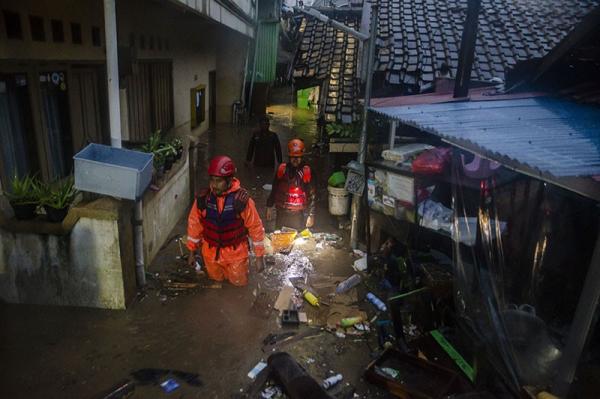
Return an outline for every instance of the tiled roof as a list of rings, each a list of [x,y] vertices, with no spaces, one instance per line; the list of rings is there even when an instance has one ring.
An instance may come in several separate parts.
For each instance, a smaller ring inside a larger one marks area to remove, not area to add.
[[[467,4],[467,0],[379,0],[378,48],[376,70],[385,72],[387,83],[423,86],[434,81],[440,67],[444,63],[450,67],[452,77],[456,76],[460,45]],[[590,10],[599,5],[600,1],[569,0],[482,0],[480,12],[474,62],[471,79],[487,81],[495,77],[505,80],[505,71],[520,61],[542,57],[561,41]]]
[[[297,87],[305,87],[323,84],[325,99],[324,110],[326,120],[332,122],[338,121],[348,123],[358,120],[357,105],[360,84],[357,74],[357,69],[359,41],[345,33],[337,30],[318,21],[313,18],[303,18],[300,29],[302,37],[294,64],[293,76]],[[359,13],[346,13],[334,16],[335,19],[355,29],[359,30],[360,18]]]

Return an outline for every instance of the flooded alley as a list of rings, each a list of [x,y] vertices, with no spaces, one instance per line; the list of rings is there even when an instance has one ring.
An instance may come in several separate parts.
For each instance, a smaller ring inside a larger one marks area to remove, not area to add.
[[[288,269],[292,261],[281,258],[260,276],[262,289],[257,300],[249,287],[238,288],[226,283],[213,283],[205,277],[198,278],[180,257],[178,238],[186,236],[187,214],[170,234],[170,238],[148,269],[148,288],[141,293],[127,311],[117,311],[4,304],[0,307],[1,319],[7,321],[0,331],[1,375],[0,396],[16,398],[95,398],[129,378],[133,371],[143,369],[169,369],[197,373],[202,386],[183,385],[174,395],[180,398],[222,398],[243,396],[252,382],[246,374],[261,360],[267,359],[274,346],[262,342],[271,334],[290,333],[307,336],[281,348],[295,356],[315,378],[326,379],[332,369],[345,376],[341,388],[355,387],[357,392],[365,394],[374,390],[363,385],[362,371],[370,359],[369,343],[364,338],[340,338],[321,327],[326,324],[329,307],[322,306],[320,312],[310,313],[312,326],[299,328],[281,326],[280,314],[273,307],[281,288],[290,285],[290,277],[314,280],[326,299],[336,284],[351,274],[355,258],[347,245],[348,231],[339,231],[336,218],[328,215],[325,200],[319,197],[316,226],[310,231],[339,233],[339,246],[313,238],[305,239],[290,256],[306,256],[311,268]],[[229,154],[239,166],[239,178],[255,200],[260,214],[264,215],[267,192],[261,187],[272,182],[272,171],[258,171],[243,164],[253,124],[243,126],[218,125],[200,145],[200,170],[206,170],[205,162],[215,154]],[[315,141],[316,127],[314,113],[295,109],[288,104],[276,104],[268,107],[273,129],[284,143],[292,137],[302,137],[309,147]],[[131,398],[164,397],[161,387],[149,384],[136,387]],[[176,281],[192,283],[192,289],[169,289],[167,281]],[[320,166],[324,160],[310,156],[311,161]],[[198,182],[205,185],[207,176],[201,175]]]

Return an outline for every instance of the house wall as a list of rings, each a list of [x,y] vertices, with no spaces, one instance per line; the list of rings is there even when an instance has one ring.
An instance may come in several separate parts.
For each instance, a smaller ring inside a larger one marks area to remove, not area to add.
[[[12,303],[79,306],[115,309],[124,309],[135,294],[135,268],[131,248],[133,247],[129,212],[116,200],[102,199],[100,204],[90,205],[102,210],[96,217],[93,210],[88,215],[79,219],[68,234],[60,235],[10,232],[0,228],[0,300]]]
[[[252,19],[254,18],[254,7],[251,0],[172,0],[176,3],[197,13],[204,15],[209,18],[245,35],[252,36],[254,33],[253,27],[246,22],[243,18],[233,11],[234,8],[238,8],[243,13]],[[230,3],[235,7],[225,7],[225,3]]]
[[[244,79],[244,69],[248,47],[252,45],[253,41],[244,36],[232,31],[227,31],[219,36],[217,55],[217,78],[216,115],[217,123],[230,123],[232,120],[232,105],[234,101],[240,100],[241,92]]]
[[[21,23],[23,34],[23,40],[7,39],[4,19],[0,17],[0,59],[7,59],[30,60],[34,59],[57,60],[93,60],[100,61],[104,60],[104,33],[103,2],[96,0],[64,0],[60,1],[40,0],[0,0],[0,9],[19,13],[21,17]],[[32,41],[29,20],[29,15],[44,17],[44,23],[46,40],[42,42]],[[54,43],[52,39],[52,32],[50,22],[52,18],[63,22],[64,43]],[[73,44],[70,26],[70,22],[81,23],[82,44]],[[102,47],[93,47],[92,42],[92,25],[101,28]]]
[[[142,60],[172,60],[173,89],[174,133],[178,135],[191,134],[198,135],[208,130],[208,100],[205,104],[206,121],[192,131],[190,125],[191,109],[190,98],[190,90],[201,84],[206,85],[208,98],[208,73],[216,68],[216,47],[213,38],[226,28],[210,25],[198,16],[187,13],[166,3],[149,3],[143,0],[129,0],[125,2],[118,2],[117,12],[119,24],[118,31],[118,40],[120,48],[130,48],[132,35],[135,43],[132,50],[136,58]],[[146,49],[140,49],[140,38],[143,34]],[[148,48],[151,38],[154,43],[154,49]],[[159,38],[162,44],[162,51],[157,48]],[[144,18],[140,18],[140,10],[143,10]]]

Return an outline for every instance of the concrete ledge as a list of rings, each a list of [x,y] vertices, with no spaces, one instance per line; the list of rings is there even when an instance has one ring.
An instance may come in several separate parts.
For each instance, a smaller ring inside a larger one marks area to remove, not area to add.
[[[42,215],[30,220],[18,220],[14,218],[6,219],[0,215],[0,228],[15,233],[25,233],[62,235],[66,235],[71,231],[80,218],[89,218],[101,220],[117,220],[120,206],[119,202],[110,198],[103,198],[87,203],[81,203],[71,208],[66,217],[61,223],[55,223],[47,221]]]

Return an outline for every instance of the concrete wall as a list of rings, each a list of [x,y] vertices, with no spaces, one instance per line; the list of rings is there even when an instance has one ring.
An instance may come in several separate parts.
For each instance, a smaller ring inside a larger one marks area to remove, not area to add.
[[[0,9],[19,13],[21,17],[21,24],[23,32],[23,40],[7,39],[3,18],[0,18],[0,59],[26,59],[73,60],[91,60],[100,61],[105,59],[104,46],[96,47],[92,45],[91,29],[94,25],[101,29],[102,43],[104,45],[104,33],[103,2],[98,0],[64,0],[60,1],[42,0],[0,0]],[[29,15],[43,17],[44,21],[46,41],[42,42],[32,41],[29,20]],[[52,18],[63,22],[64,43],[54,43],[52,39],[52,32],[50,22]],[[81,23],[82,39],[82,44],[72,44],[70,22]]]
[[[132,237],[129,217],[130,213],[115,200],[102,199],[98,205],[103,208],[99,217],[94,217],[92,212],[86,217],[81,217],[67,235],[60,235],[10,232],[0,228],[0,299],[7,302],[37,304],[79,306],[118,309],[124,309],[135,294],[135,273],[132,252]]]
[[[217,49],[217,90],[216,103],[217,123],[230,123],[232,120],[232,106],[233,102],[240,99],[244,76],[244,69],[247,51],[248,47],[253,45],[253,41],[237,33],[231,32],[225,32],[219,36]]]
[[[210,71],[216,69],[216,58],[215,43],[213,37],[226,28],[213,25],[209,25],[207,21],[196,15],[182,12],[182,10],[166,3],[156,3],[143,0],[129,0],[125,2],[118,2],[117,12],[119,24],[118,31],[119,47],[129,47],[131,34],[135,36],[136,44],[134,52],[136,58],[150,60],[172,60],[173,71],[173,97],[174,125],[175,135],[192,134],[198,135],[208,130],[208,100],[206,104],[206,120],[192,132],[190,125],[191,114],[190,103],[190,89],[201,84],[206,85],[208,94],[208,76]],[[149,49],[148,42],[151,37],[155,42],[160,38],[163,44],[160,51],[155,44],[154,49]],[[139,36],[144,35],[146,42],[146,50],[139,49]],[[143,19],[139,16],[143,11]]]
[[[174,228],[187,211],[189,206],[190,191],[189,176],[189,156],[180,162],[182,162],[181,168],[162,186],[158,192],[149,191],[144,195],[143,202],[143,216],[144,250],[145,261],[147,265],[152,261],[162,246],[170,236]]]
[[[238,8],[249,17],[253,19],[255,14],[255,10],[251,0],[223,0],[219,1],[215,0],[172,0],[186,8],[192,10],[196,13],[206,16],[238,32],[248,36],[253,36],[254,30],[252,26],[239,15],[231,11],[229,7],[225,7],[220,3],[225,3],[229,2]]]

